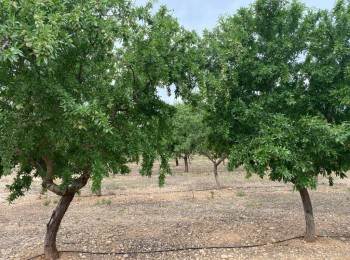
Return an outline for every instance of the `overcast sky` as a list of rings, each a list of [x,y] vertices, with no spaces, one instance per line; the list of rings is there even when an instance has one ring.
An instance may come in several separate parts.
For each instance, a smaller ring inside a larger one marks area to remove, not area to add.
[[[173,16],[178,18],[179,22],[188,29],[193,29],[201,33],[205,29],[210,29],[215,26],[220,15],[231,14],[235,13],[236,10],[241,7],[246,7],[255,1],[253,0],[158,0],[156,7],[160,5],[166,5],[168,9],[173,10]],[[314,7],[324,9],[331,9],[336,1],[334,0],[300,0],[303,2],[309,7]],[[135,0],[135,3],[139,5],[146,3],[146,0]]]
[[[156,10],[161,5],[166,5],[169,9],[173,11],[173,16],[177,18],[180,24],[184,26],[188,29],[195,30],[200,34],[205,29],[212,29],[217,23],[219,15],[233,14],[241,7],[247,7],[255,1],[253,0],[158,0],[158,2],[155,6]],[[313,7],[323,9],[331,9],[333,6],[336,0],[300,0],[305,3],[307,7]],[[174,95],[168,97],[165,89],[159,89],[158,93],[162,98],[164,100],[170,103],[174,103]],[[135,0],[136,5],[144,5],[148,0]]]

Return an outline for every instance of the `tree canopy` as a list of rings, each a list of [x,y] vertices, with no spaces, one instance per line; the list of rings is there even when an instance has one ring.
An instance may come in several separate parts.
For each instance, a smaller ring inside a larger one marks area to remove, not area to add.
[[[189,156],[197,152],[198,152],[198,145],[200,141],[203,137],[201,133],[202,129],[202,116],[201,112],[194,109],[188,104],[175,104],[174,107],[176,110],[173,120],[173,136],[172,140],[173,144],[173,150],[176,157],[180,157],[184,158],[185,166],[185,172],[188,172],[188,160]]]
[[[195,35],[185,32],[169,14],[164,6],[155,15],[150,14],[151,5],[135,9],[129,1],[105,1],[102,5],[90,0],[79,4],[68,1],[60,3],[53,1],[37,1],[18,3],[11,1],[3,1],[1,5],[2,15],[1,38],[4,42],[1,51],[1,139],[2,143],[1,156],[5,174],[10,173],[13,165],[20,163],[18,183],[13,185],[11,200],[22,194],[19,185],[29,189],[32,167],[37,169],[35,174],[43,176],[48,162],[53,160],[55,170],[53,178],[58,177],[63,179],[62,187],[72,183],[72,173],[78,173],[90,168],[94,181],[99,182],[101,171],[126,172],[125,162],[139,160],[139,155],[143,154],[143,173],[149,175],[161,135],[149,135],[166,127],[165,122],[172,112],[170,107],[158,98],[155,87],[171,85],[179,76],[175,73],[184,73],[175,69],[179,58],[185,61],[186,56],[184,36],[193,40]]]
[[[151,2],[137,8],[131,0],[75,1],[42,0],[24,1],[2,0],[0,7],[0,177],[16,172],[13,182],[8,185],[10,202],[23,195],[35,177],[41,178],[43,189],[62,196],[47,226],[45,253],[47,258],[57,258],[56,237],[60,223],[74,195],[92,178],[94,191],[98,190],[104,177],[109,173],[128,173],[128,162],[141,162],[141,175],[150,176],[154,161],[159,157],[161,162],[159,182],[163,184],[165,174],[170,172],[167,160],[171,155],[169,144],[173,140],[175,153],[186,158],[191,154],[199,151],[198,146],[202,140],[202,151],[211,152],[214,160],[229,154],[229,169],[243,165],[249,176],[254,173],[275,181],[291,182],[300,193],[304,206],[307,225],[306,240],[313,241],[315,234],[312,207],[307,188],[316,188],[314,176],[326,176],[333,183],[333,175],[345,177],[350,167],[350,81],[350,1],[339,0],[332,11],[308,9],[298,1],[274,0],[258,0],[248,8],[241,8],[233,15],[221,17],[217,26],[211,31],[205,31],[200,42],[195,32],[184,30],[164,6],[155,11]],[[199,87],[200,93],[191,100],[200,104],[202,111],[197,113],[189,105],[179,104],[174,107],[161,100],[157,93],[159,86],[169,90],[174,83],[176,95],[188,97],[192,89]]]
[[[348,63],[349,35],[338,33],[349,25],[348,4],[343,1],[338,2],[332,13],[325,11],[313,12],[306,9],[303,4],[296,1],[290,2],[279,0],[258,0],[249,8],[242,8],[234,15],[220,18],[219,24],[213,31],[205,33],[203,45],[206,49],[205,78],[204,90],[209,103],[213,105],[210,120],[227,126],[231,145],[230,169],[243,165],[249,177],[254,172],[262,177],[266,175],[272,180],[292,182],[301,193],[303,202],[308,188],[315,188],[314,176],[320,175],[327,176],[332,184],[332,173],[343,178],[349,167],[349,115],[348,96],[338,94],[348,94]],[[315,233],[307,228],[306,240],[313,240]],[[312,207],[304,210],[312,214]]]
[[[161,157],[160,185],[164,180],[164,174],[169,172],[167,161],[169,154],[165,146],[171,124],[169,120],[174,112],[173,108],[161,100],[157,93],[157,87],[168,87],[175,83],[177,94],[186,93],[192,85],[182,76],[188,73],[191,54],[197,40],[196,34],[181,27],[164,6],[154,13],[151,2],[142,7],[135,7],[130,0],[82,1],[60,1],[52,0],[14,1],[6,0],[0,2],[0,156],[0,177],[11,173],[16,166],[17,177],[8,187],[11,193],[8,199],[12,201],[29,189],[34,177],[40,177],[44,188],[63,197],[50,219],[45,247],[46,258],[59,257],[55,245],[56,233],[53,240],[47,238],[55,218],[61,219],[75,193],[85,185],[88,179],[92,178],[94,191],[100,186],[102,178],[110,172],[119,173],[128,173],[127,163],[142,161],[141,174],[150,176],[153,163],[157,156]]]

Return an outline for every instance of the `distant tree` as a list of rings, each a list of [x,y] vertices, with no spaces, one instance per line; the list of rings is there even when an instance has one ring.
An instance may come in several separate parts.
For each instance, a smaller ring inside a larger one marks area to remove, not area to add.
[[[150,176],[153,163],[159,154],[161,159],[160,184],[164,183],[164,174],[169,172],[167,140],[171,131],[170,119],[174,112],[173,107],[161,101],[157,93],[157,87],[168,87],[175,82],[177,95],[186,93],[191,87],[190,79],[183,76],[191,63],[191,50],[196,43],[196,35],[183,29],[163,6],[154,14],[151,3],[141,7],[135,7],[130,0],[82,1],[55,1],[51,0],[15,1],[5,0],[0,2],[0,177],[11,174],[16,166],[17,172],[12,184],[8,185],[10,203],[30,189],[33,178],[42,178],[42,188],[62,196],[47,225],[44,249],[46,259],[56,259],[60,256],[56,246],[56,237],[62,219],[76,193],[85,186],[89,179],[93,180],[92,189],[96,192],[100,187],[102,179],[110,172],[117,173],[128,173],[127,163],[142,160],[141,174]]]
[[[221,189],[221,185],[219,180],[218,171],[218,167],[227,157],[227,155],[221,152],[216,152],[210,148],[209,143],[204,139],[203,143],[201,143],[201,147],[199,149],[199,153],[207,157],[213,164],[213,171],[216,183],[218,189]]]
[[[202,87],[208,101],[214,107],[209,112],[210,125],[214,128],[216,124],[222,124],[227,129],[231,152],[229,165],[231,169],[243,164],[248,176],[255,173],[262,177],[268,175],[270,179],[276,181],[291,182],[299,192],[303,203],[306,223],[305,241],[315,241],[315,227],[312,206],[308,190],[316,188],[314,177],[320,175],[328,177],[331,185],[333,183],[332,174],[343,178],[349,167],[350,160],[349,147],[349,57],[350,23],[349,2],[339,1],[332,12],[322,11],[315,13],[311,11],[307,12],[303,4],[296,1],[290,2],[282,0],[257,0],[250,8],[240,8],[235,15],[221,18],[217,27],[212,32],[205,32],[202,46],[206,55],[206,62],[203,66],[205,81]]]
[[[213,164],[213,171],[216,183],[218,189],[221,189],[221,185],[219,180],[218,171],[218,166],[227,158],[230,151],[229,141],[227,138],[227,133],[226,128],[221,125],[217,124],[212,126],[208,125],[213,121],[209,120],[207,114],[206,116],[205,109],[211,110],[210,104],[202,104],[200,108],[199,107],[196,109],[200,109],[200,113],[204,115],[202,117],[200,138],[196,149],[199,154],[207,157]]]
[[[176,111],[175,115],[173,119],[173,136],[174,152],[176,157],[184,159],[185,172],[187,173],[189,170],[189,157],[197,151],[198,144],[202,137],[201,133],[202,129],[201,130],[202,115],[194,110],[190,105],[186,104],[175,104]]]

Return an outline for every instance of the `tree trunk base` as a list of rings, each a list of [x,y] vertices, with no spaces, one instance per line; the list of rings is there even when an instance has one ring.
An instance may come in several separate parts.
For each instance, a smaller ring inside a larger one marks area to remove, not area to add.
[[[64,196],[62,196],[60,201],[54,210],[49,221],[47,225],[47,229],[45,239],[44,247],[44,251],[45,259],[48,260],[54,260],[59,258],[59,253],[56,246],[56,239],[60,224],[70,204],[73,199],[75,194],[73,194],[75,193]]]
[[[188,173],[189,171],[189,167],[188,163],[190,163],[188,161],[189,157],[188,156],[184,156],[185,171],[185,173]]]
[[[314,219],[312,206],[309,194],[307,190],[308,189],[303,188],[305,189],[300,189],[299,192],[302,200],[304,211],[306,224],[305,241],[308,242],[314,242],[316,238],[316,234],[315,225]]]
[[[218,169],[218,165],[214,163],[214,173],[217,189],[219,190],[221,189],[221,185],[219,179],[218,172],[217,167]]]
[[[45,245],[44,249],[44,253],[45,257],[46,260],[54,260],[59,259],[59,250],[58,252],[57,248],[47,247]]]

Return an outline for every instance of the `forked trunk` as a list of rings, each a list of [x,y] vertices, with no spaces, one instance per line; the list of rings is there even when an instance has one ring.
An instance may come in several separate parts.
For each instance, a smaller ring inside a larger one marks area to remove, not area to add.
[[[216,163],[214,163],[214,171],[215,179],[217,187],[217,189],[221,189],[221,186],[219,181],[218,172],[218,164]]]
[[[45,259],[58,259],[59,257],[59,253],[56,246],[56,239],[60,224],[70,204],[73,199],[75,194],[74,193],[68,195],[62,196],[60,201],[53,212],[49,221],[47,224],[47,229],[45,239],[44,249]]]
[[[185,173],[188,173],[189,171],[188,161],[188,157],[186,154],[184,157],[185,171]]]
[[[179,166],[179,163],[178,158],[175,158],[176,166]]]
[[[309,194],[307,190],[308,189],[303,188],[305,189],[300,189],[299,192],[302,200],[304,211],[306,224],[305,241],[310,242],[314,242],[315,240],[316,231],[315,230],[315,224],[314,219],[312,206]]]

